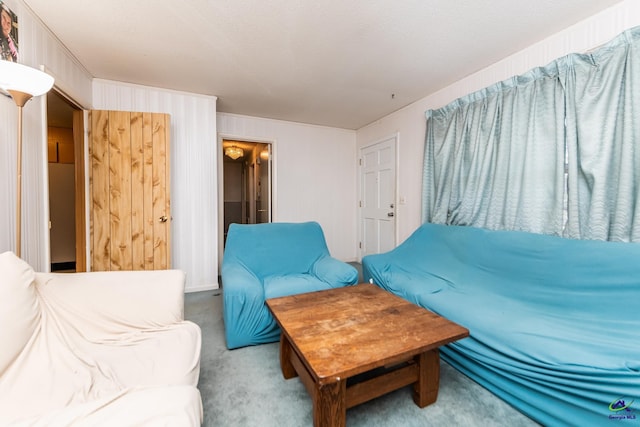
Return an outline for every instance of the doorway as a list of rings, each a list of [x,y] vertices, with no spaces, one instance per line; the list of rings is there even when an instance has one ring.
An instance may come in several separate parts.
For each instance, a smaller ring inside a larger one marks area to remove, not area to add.
[[[47,95],[47,132],[49,200],[50,264],[51,271],[62,272],[86,271],[84,236],[84,152],[82,110],[68,98],[54,88]]]
[[[226,135],[218,135],[219,152],[218,161],[218,216],[219,220],[218,261],[218,272],[221,269],[228,228],[231,223],[263,223],[272,222],[274,217],[273,207],[275,198],[274,185],[274,141],[262,140],[253,140]]]
[[[233,139],[222,139],[222,145],[223,187],[221,198],[223,205],[223,248],[226,241],[226,237],[229,225],[233,223],[246,224],[269,223],[272,219],[272,206],[271,202],[272,184],[271,180],[272,172],[272,150],[271,143],[262,142],[244,141]]]

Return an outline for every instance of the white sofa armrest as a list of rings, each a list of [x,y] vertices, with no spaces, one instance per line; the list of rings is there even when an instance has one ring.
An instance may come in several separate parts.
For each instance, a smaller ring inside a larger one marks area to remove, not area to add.
[[[74,273],[36,273],[36,286],[44,304],[58,318],[71,325],[88,337],[103,337],[115,334],[126,333],[133,330],[156,329],[184,321],[184,299],[185,273],[179,270],[156,270],[154,271],[129,271]]]

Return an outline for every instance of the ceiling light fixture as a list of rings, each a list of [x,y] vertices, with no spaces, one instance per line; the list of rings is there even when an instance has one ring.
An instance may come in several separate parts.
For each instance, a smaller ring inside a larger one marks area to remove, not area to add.
[[[244,156],[244,152],[243,149],[236,146],[230,146],[226,148],[225,149],[224,153],[229,157],[234,160]]]
[[[43,95],[52,88],[54,81],[53,77],[41,71],[21,64],[3,60],[0,60],[0,88],[8,93],[14,101],[18,109],[18,130],[17,153],[17,179],[16,202],[16,243],[15,254],[21,258],[21,212],[22,172],[22,128],[23,106],[33,97]]]

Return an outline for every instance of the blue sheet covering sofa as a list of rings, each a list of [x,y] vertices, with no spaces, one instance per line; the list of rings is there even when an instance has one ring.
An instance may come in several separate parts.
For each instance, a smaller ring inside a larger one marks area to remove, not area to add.
[[[438,225],[425,223],[393,251],[363,257],[363,272],[365,279],[468,328],[470,337],[441,348],[441,358],[543,425],[609,426],[640,425],[640,244],[632,243],[574,240],[552,236],[510,231],[493,231],[471,227]]]
[[[231,224],[228,231],[222,267],[223,316],[227,347],[231,349],[251,345],[277,341],[280,334],[280,329],[265,304],[266,299],[351,285],[358,281],[358,272],[356,268],[330,256],[321,226],[316,222],[299,223]]]

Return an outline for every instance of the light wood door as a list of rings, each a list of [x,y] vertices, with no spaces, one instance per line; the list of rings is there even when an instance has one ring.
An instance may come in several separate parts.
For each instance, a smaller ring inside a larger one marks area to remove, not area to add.
[[[94,110],[89,113],[90,131],[90,225],[91,271],[130,270],[150,270],[167,269],[171,267],[170,240],[170,186],[169,131],[170,117],[166,114]]]

